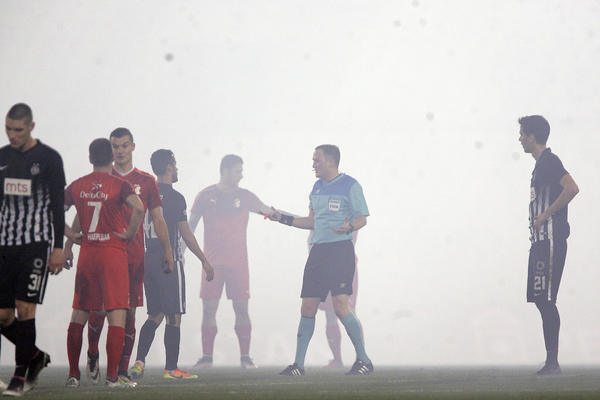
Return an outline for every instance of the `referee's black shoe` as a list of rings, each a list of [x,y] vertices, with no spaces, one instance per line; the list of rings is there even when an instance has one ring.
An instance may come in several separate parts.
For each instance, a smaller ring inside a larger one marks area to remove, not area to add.
[[[304,376],[305,372],[303,368],[299,367],[295,362],[294,364],[287,366],[284,370],[279,373],[279,375],[290,376]]]
[[[49,354],[46,353],[40,350],[39,349],[31,360],[29,364],[27,373],[24,385],[24,391],[26,392],[34,388],[37,383],[38,378],[40,373],[42,369],[48,366],[51,362]]]
[[[350,369],[345,375],[367,375],[371,374],[374,370],[374,368],[372,362],[366,363],[364,361],[357,359]]]

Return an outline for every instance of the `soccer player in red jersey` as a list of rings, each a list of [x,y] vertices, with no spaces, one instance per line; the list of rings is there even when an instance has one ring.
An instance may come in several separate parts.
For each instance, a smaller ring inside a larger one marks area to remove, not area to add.
[[[90,161],[93,165],[93,172],[73,182],[65,191],[65,208],[75,205],[80,228],[84,233],[77,267],[72,317],[68,330],[67,345],[69,364],[69,376],[66,387],[78,387],[80,378],[79,361],[81,350],[83,329],[91,311],[106,310],[109,324],[106,348],[107,352],[107,362],[106,385],[110,387],[135,386],[118,380],[117,369],[124,343],[126,316],[129,305],[129,287],[126,246],[128,241],[134,238],[143,219],[144,211],[142,202],[129,183],[112,175],[112,151],[110,142],[106,139],[96,139],[90,144],[89,151]],[[72,242],[68,241],[66,246],[67,266],[70,267],[72,256]]]
[[[174,265],[173,257],[166,224],[161,209],[162,204],[156,179],[151,175],[133,167],[132,156],[135,146],[131,132],[125,128],[116,128],[110,135],[110,140],[112,147],[114,158],[113,174],[129,182],[133,187],[135,192],[141,199],[144,207],[144,211],[148,211],[158,238],[164,250],[162,263],[167,273],[173,271]],[[134,238],[127,244],[130,291],[130,308],[127,314],[127,320],[125,328],[125,343],[122,356],[119,365],[119,379],[125,382],[129,382],[128,370],[130,358],[135,340],[135,316],[136,308],[143,306],[144,258],[144,248],[143,229],[139,229]],[[100,313],[93,313],[90,317],[88,332],[88,374],[93,382],[97,383],[99,379],[98,356],[98,343],[104,320],[104,315]]]
[[[248,313],[249,285],[248,259],[246,237],[249,212],[269,214],[272,210],[261,202],[259,198],[249,191],[238,186],[242,178],[243,162],[238,155],[226,155],[221,162],[219,183],[206,188],[198,194],[191,210],[190,227],[194,232],[201,217],[204,217],[204,250],[214,269],[214,277],[213,281],[202,280],[200,295],[203,301],[202,337],[203,355],[196,364],[194,368],[212,367],[214,341],[217,333],[216,314],[223,287],[226,287],[227,298],[232,300],[235,314],[235,331],[239,341],[241,358],[240,363],[242,368],[254,368],[255,365],[249,355],[251,335],[251,321]]]

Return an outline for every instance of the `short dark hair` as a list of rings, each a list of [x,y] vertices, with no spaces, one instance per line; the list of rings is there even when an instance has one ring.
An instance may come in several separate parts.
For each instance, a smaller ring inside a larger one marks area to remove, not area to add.
[[[113,157],[112,149],[111,144],[109,140],[105,138],[97,138],[90,143],[89,150],[89,154],[90,160],[93,165],[99,167],[108,165],[112,163]]]
[[[225,169],[229,169],[235,165],[238,164],[243,164],[243,161],[241,157],[237,155],[233,154],[230,154],[223,157],[220,164],[220,171],[221,175],[223,173]]]
[[[339,166],[340,159],[341,157],[339,148],[337,146],[329,144],[324,144],[316,147],[315,150],[322,150],[325,155],[333,159],[337,167],[338,166]]]
[[[174,154],[171,150],[165,149],[159,149],[152,153],[151,158],[151,164],[153,172],[157,175],[162,175],[166,173],[167,165],[172,164],[170,165],[175,165],[175,158]]]
[[[14,120],[21,120],[25,119],[26,123],[30,124],[33,120],[32,109],[27,104],[23,103],[17,103],[11,107],[7,114],[7,118]]]
[[[120,127],[113,130],[110,135],[109,138],[121,138],[128,135],[132,143],[134,141],[133,136],[128,128]]]
[[[541,145],[545,145],[549,136],[550,130],[550,126],[547,120],[543,116],[539,115],[532,115],[530,116],[525,116],[518,119],[518,121],[521,127],[521,132],[527,135],[533,134],[536,142]]]

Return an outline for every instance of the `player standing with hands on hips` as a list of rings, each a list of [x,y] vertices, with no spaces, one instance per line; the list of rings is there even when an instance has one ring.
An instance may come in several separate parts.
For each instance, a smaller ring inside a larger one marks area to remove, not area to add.
[[[579,191],[577,184],[563,166],[562,162],[546,145],[550,130],[549,121],[538,115],[520,117],[520,135],[519,140],[525,152],[532,154],[536,161],[531,180],[531,197],[529,205],[529,220],[531,247],[529,257],[527,291],[527,301],[535,303],[541,314],[547,358],[543,367],[536,374],[541,375],[561,374],[561,370],[558,361],[558,344],[560,325],[560,319],[556,303],[557,295],[565,263],[567,248],[567,239],[570,233],[570,228],[567,220],[569,203]]]
[[[302,299],[300,324],[298,330],[295,362],[279,374],[293,376],[304,375],[304,361],[307,349],[315,328],[315,318],[320,302],[324,302],[330,290],[335,312],[342,323],[355,348],[357,357],[348,375],[367,375],[374,371],[373,365],[366,353],[362,336],[361,325],[349,308],[349,297],[352,293],[352,286],[355,270],[355,254],[352,242],[353,232],[360,229],[366,225],[369,212],[360,184],[353,178],[338,171],[340,159],[340,152],[337,146],[327,144],[316,147],[313,156],[313,167],[318,180],[314,185],[310,196],[309,213],[308,217],[296,217],[282,213],[273,208],[270,218],[283,224],[303,229],[314,229],[314,234],[311,240],[312,247],[305,268],[301,295]]]

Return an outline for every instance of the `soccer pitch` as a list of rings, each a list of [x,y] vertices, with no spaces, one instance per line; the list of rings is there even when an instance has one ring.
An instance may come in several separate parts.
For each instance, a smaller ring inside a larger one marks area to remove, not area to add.
[[[165,400],[186,399],[508,399],[585,399],[600,398],[600,368],[572,367],[566,366],[562,375],[539,377],[533,375],[534,367],[495,368],[489,367],[470,367],[378,368],[373,375],[364,377],[344,376],[345,370],[324,370],[320,368],[308,368],[305,377],[284,377],[276,375],[281,368],[266,367],[253,370],[242,370],[238,368],[213,368],[201,372],[200,381],[167,381],[162,378],[162,370],[155,368],[148,369],[138,387],[133,389],[108,389],[102,386],[89,385],[84,375],[79,389],[66,389],[64,385],[67,375],[67,369],[63,367],[50,367],[42,372],[38,386],[23,397],[34,399],[161,399]],[[5,382],[12,371],[5,366],[0,371]]]

